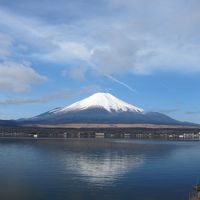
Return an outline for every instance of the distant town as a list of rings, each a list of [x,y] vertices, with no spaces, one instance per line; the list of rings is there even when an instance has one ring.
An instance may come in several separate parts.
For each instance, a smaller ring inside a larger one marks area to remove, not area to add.
[[[40,138],[46,137],[55,138],[138,138],[155,139],[157,138],[166,139],[199,140],[200,138],[200,128],[143,128],[121,128],[117,127],[105,128],[61,128],[31,127],[12,127],[6,126],[8,127],[0,127],[0,137],[17,137]]]

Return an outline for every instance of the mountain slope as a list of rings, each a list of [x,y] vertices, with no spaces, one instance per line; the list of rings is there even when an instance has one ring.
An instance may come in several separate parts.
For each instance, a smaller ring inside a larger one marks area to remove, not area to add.
[[[79,123],[100,123],[115,124],[119,123],[130,124],[134,124],[138,123],[145,124],[152,124],[175,125],[184,125],[184,123],[173,119],[163,114],[155,112],[146,112],[142,109],[127,103],[119,99],[108,93],[96,93],[91,96],[87,98],[72,104],[68,106],[65,106],[60,108],[56,108],[47,112],[32,118],[23,121],[24,123],[33,124],[56,124]]]
[[[13,126],[17,126],[18,124],[16,120],[0,120],[0,127],[5,127],[8,126],[6,127]]]
[[[60,109],[56,109],[51,112],[55,113],[59,113],[73,111],[79,111],[88,109],[93,108],[101,108],[106,110],[110,112],[125,112],[129,111],[136,112],[143,112],[143,110],[139,108],[125,102],[119,99],[108,93],[96,93],[91,96],[75,103],[69,106],[66,106]]]

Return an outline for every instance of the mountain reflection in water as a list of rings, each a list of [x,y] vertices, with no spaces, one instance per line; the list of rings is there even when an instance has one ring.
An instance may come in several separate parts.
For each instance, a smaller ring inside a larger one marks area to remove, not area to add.
[[[0,139],[0,199],[5,200],[72,200],[86,200],[90,199],[101,200],[108,200],[112,199],[117,200],[130,200],[134,199],[141,200],[188,200],[188,195],[196,181],[200,176],[200,147],[199,142],[190,141],[186,142],[170,141],[146,140],[84,139],[68,139],[64,140],[48,139]]]
[[[73,173],[79,174],[82,180],[92,182],[90,183],[99,184],[103,184],[104,186],[107,184],[111,184],[116,180],[117,180],[129,171],[132,170],[144,162],[143,161],[142,156],[134,156],[122,154],[113,153],[109,152],[110,153],[105,153],[98,155],[88,154],[78,154],[66,155],[65,160],[66,158],[66,164],[67,170],[69,170]]]

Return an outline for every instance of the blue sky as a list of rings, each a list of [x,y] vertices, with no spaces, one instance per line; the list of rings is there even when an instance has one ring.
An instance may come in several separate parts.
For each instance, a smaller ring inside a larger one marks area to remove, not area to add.
[[[147,111],[158,111],[180,120],[189,121],[200,123],[200,95],[199,90],[200,82],[199,78],[200,74],[200,0],[170,0],[166,1],[152,0],[68,0],[49,1],[45,0],[0,0],[0,119],[15,119],[25,117],[31,117],[53,108],[63,106],[88,96],[95,92],[109,92],[118,97]]]

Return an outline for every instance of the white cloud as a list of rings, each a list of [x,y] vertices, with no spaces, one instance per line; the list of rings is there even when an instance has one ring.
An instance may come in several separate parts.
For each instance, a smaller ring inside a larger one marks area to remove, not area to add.
[[[62,8],[56,17],[59,23],[54,23],[49,19],[34,16],[34,12],[31,12],[31,18],[19,15],[0,9],[0,24],[9,32],[15,33],[11,36],[17,41],[19,41],[29,49],[28,56],[34,59],[42,59],[59,63],[75,63],[78,69],[77,61],[87,63],[91,70],[95,70],[99,75],[109,75],[127,73],[135,73],[144,74],[155,73],[159,71],[174,71],[179,73],[192,72],[200,72],[200,44],[199,40],[200,30],[199,26],[200,20],[200,15],[199,11],[200,5],[199,1],[195,0],[188,1],[176,0],[163,1],[155,0],[151,1],[143,0],[129,0],[125,1],[121,0],[103,1],[96,6],[98,12],[86,12],[79,13],[82,9],[83,4],[78,1],[78,8],[72,1],[70,5],[73,7],[73,13],[79,14],[76,19],[72,20],[70,14],[65,13]],[[49,12],[48,7],[44,9],[44,15],[48,16]],[[94,6],[86,3],[88,11]],[[68,4],[63,3],[66,9],[69,9]],[[77,74],[75,69],[72,76]],[[40,5],[38,1],[34,6]],[[48,6],[53,10],[52,4]],[[82,73],[77,76],[81,77]]]
[[[9,55],[10,57],[10,49],[12,45],[12,41],[10,37],[2,33],[0,33],[0,59],[6,59]]]
[[[84,66],[80,66],[78,67],[74,67],[70,69],[66,69],[62,71],[62,76],[67,77],[71,77],[71,78],[76,80],[83,81],[85,79],[85,75],[88,69],[88,68]]]
[[[26,63],[22,64],[11,62],[5,62],[0,64],[0,90],[3,91],[23,92],[29,90],[32,84],[36,84],[42,82],[46,80],[46,77],[38,74],[37,72]]]
[[[112,32],[112,34],[108,34],[106,39],[106,43],[104,47],[98,47],[94,49],[92,53],[90,62],[93,64],[93,68],[100,74],[105,75],[120,74],[127,73],[131,71],[134,72],[138,72],[137,65],[142,59],[143,58],[149,56],[147,55],[151,55],[151,51],[143,51],[148,47],[145,43],[141,38],[137,40],[137,38],[134,38],[128,35],[129,34],[125,34],[118,32]]]
[[[90,56],[90,52],[87,48],[85,44],[80,43],[76,42],[56,41],[52,43],[56,46],[57,46],[56,50],[54,50],[48,53],[41,56],[42,59],[55,62],[58,63],[65,63],[69,61],[69,59],[73,59],[88,60]]]

